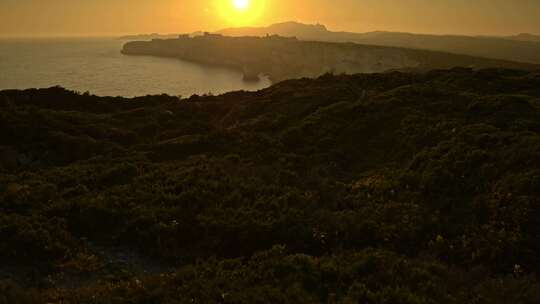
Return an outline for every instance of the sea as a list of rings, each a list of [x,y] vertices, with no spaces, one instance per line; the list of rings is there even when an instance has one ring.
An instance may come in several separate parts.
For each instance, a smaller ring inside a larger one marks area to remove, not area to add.
[[[188,97],[195,94],[221,94],[226,92],[239,90],[254,91],[268,87],[272,83],[266,77],[254,82],[244,82],[242,73],[231,69],[207,66],[171,58],[162,58],[147,56],[126,56],[120,52],[125,41],[114,38],[1,38],[0,43],[0,90],[9,89],[44,88],[58,86],[80,92],[87,92],[100,96],[122,96],[127,97],[160,94]]]

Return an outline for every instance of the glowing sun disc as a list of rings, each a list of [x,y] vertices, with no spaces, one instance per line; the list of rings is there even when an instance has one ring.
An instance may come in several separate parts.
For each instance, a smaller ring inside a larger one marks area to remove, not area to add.
[[[216,16],[223,20],[222,21],[224,27],[230,27],[253,26],[261,21],[266,11],[267,3],[271,0],[211,0],[212,4],[212,11],[216,12]]]
[[[234,7],[238,10],[245,10],[249,7],[250,3],[250,1],[248,0],[232,0],[232,3]]]

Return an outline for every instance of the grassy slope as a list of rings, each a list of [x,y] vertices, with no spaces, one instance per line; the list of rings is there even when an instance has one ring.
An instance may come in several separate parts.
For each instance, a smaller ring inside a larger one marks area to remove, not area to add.
[[[396,73],[325,77],[286,81],[256,93],[238,92],[217,96],[196,96],[183,100],[165,96],[148,96],[132,100],[79,95],[59,89],[0,92],[0,303],[39,303],[63,298],[66,303],[400,303],[539,303],[540,287],[534,276],[540,272],[540,73],[518,71],[457,69],[419,74]]]

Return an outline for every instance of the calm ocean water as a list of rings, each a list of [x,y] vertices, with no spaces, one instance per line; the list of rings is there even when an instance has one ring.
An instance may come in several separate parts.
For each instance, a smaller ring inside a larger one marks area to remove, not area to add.
[[[70,89],[102,96],[123,96],[127,97],[163,93],[188,97],[194,94],[212,93],[217,94],[237,90],[256,90],[269,86],[271,82],[266,79],[256,82],[244,82],[240,72],[222,68],[208,67],[175,59],[148,57],[135,57],[122,55],[120,51],[124,42],[113,38],[60,38],[56,39],[0,39],[0,89],[17,89],[50,87],[57,85]]]

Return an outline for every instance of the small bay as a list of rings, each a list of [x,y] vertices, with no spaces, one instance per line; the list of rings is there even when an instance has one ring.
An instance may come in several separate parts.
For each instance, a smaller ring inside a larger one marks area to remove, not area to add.
[[[101,96],[121,96],[128,97],[162,93],[187,97],[196,94],[219,94],[230,91],[243,90],[254,91],[270,86],[270,81],[264,78],[256,82],[245,82],[241,72],[224,68],[206,66],[171,58],[159,58],[147,56],[125,56],[120,53],[124,41],[113,38],[47,38],[25,39],[0,39],[0,90],[7,89],[45,88],[58,85],[75,91],[92,93]]]

